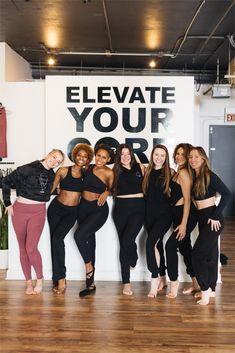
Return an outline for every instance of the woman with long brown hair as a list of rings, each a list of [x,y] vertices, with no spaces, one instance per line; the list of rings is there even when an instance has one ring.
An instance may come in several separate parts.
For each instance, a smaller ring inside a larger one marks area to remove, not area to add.
[[[119,255],[120,261],[123,286],[123,294],[128,295],[132,295],[133,293],[130,282],[130,268],[135,268],[138,259],[137,246],[135,242],[136,238],[144,223],[145,206],[144,197],[142,190],[142,184],[145,167],[141,164],[136,162],[132,147],[127,144],[120,144],[117,150],[113,169],[114,173],[114,185],[113,190],[114,204],[113,215],[114,223],[116,227],[119,239],[120,247],[120,251]]]
[[[192,180],[188,165],[188,155],[192,145],[185,143],[180,143],[175,147],[173,155],[174,162],[177,167],[177,171],[172,177],[170,184],[171,194],[171,205],[173,220],[173,232],[166,242],[167,273],[170,279],[170,290],[166,297],[171,298],[175,298],[177,295],[179,283],[178,278],[178,249],[183,257],[187,272],[192,279],[192,285],[183,291],[184,294],[189,294],[194,291],[198,291],[199,287],[193,269],[191,256],[192,250],[190,235],[197,223],[197,216],[195,207],[191,200],[191,194]]]
[[[228,189],[218,176],[210,169],[208,158],[203,148],[199,146],[200,147],[194,147],[190,150],[189,159],[190,168],[192,168],[194,179],[192,191],[193,196],[198,212],[199,235],[194,245],[192,253],[192,259],[196,277],[201,289],[201,298],[197,303],[201,305],[207,305],[215,289],[217,279],[218,257],[218,238],[223,229],[224,223],[222,212],[228,201],[230,196],[230,193]],[[216,207],[215,198],[217,192],[221,195],[220,201]]]
[[[172,221],[170,202],[170,188],[171,170],[169,164],[169,154],[167,148],[161,144],[157,144],[152,150],[149,164],[146,170],[143,183],[143,191],[145,196],[146,204],[145,223],[148,235],[147,234],[146,250],[147,264],[148,268],[151,273],[151,288],[148,296],[152,298],[156,298],[158,290],[166,285],[165,274],[165,264],[164,253],[162,243],[162,239],[169,229],[171,225]]]

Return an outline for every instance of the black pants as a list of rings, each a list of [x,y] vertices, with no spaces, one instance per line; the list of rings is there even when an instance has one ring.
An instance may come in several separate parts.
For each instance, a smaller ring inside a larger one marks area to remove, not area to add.
[[[176,281],[178,278],[178,250],[183,257],[186,268],[186,272],[191,276],[189,277],[194,277],[195,275],[192,263],[192,251],[191,240],[190,236],[197,223],[197,211],[193,203],[191,203],[190,211],[188,219],[185,238],[179,241],[175,238],[178,232],[173,232],[167,241],[166,245],[166,249],[167,269],[168,275],[171,281]],[[172,206],[173,224],[173,230],[181,223],[183,215],[183,205],[178,206]]]
[[[136,238],[142,227],[144,223],[145,207],[145,203],[144,198],[116,198],[113,211],[113,215],[114,223],[116,227],[119,239],[120,247],[120,251],[119,256],[120,260],[121,268],[122,279],[123,283],[130,283],[130,266],[135,267],[138,257],[137,250],[137,246],[135,242]]]
[[[75,223],[77,215],[78,206],[67,206],[62,204],[55,198],[51,203],[48,208],[48,221],[50,230],[51,242],[52,266],[52,278],[53,282],[66,277],[65,256],[65,251],[64,238],[68,233]]]
[[[97,206],[97,200],[93,201],[88,201],[82,198],[80,202],[78,213],[78,227],[74,234],[74,238],[78,248],[85,263],[86,264],[90,262],[95,266],[95,249],[96,245],[95,234],[104,224],[106,221],[108,216],[109,210],[107,202],[102,206]]]
[[[148,235],[147,234],[146,248],[146,252],[147,264],[148,268],[152,275],[152,278],[156,278],[160,275],[161,276],[165,276],[165,259],[163,246],[162,239],[169,229],[172,223],[172,216],[170,208],[166,210],[162,213],[156,213],[154,207],[147,207],[146,212],[145,223]],[[160,256],[160,264],[157,264],[155,253],[155,249],[156,245]]]
[[[220,231],[211,230],[211,224],[207,223],[209,218],[210,218],[215,206],[199,210],[198,209],[199,230],[199,234],[192,251],[192,259],[196,277],[199,284],[203,292],[209,288],[215,290],[218,274],[218,238],[221,233],[223,229],[224,223],[222,214],[219,218],[221,225]]]

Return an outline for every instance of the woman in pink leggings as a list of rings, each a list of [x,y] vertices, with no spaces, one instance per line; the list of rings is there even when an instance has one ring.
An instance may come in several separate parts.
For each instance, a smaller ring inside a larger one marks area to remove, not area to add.
[[[63,152],[57,149],[53,149],[42,161],[38,160],[28,164],[19,167],[14,171],[3,179],[2,186],[4,204],[9,215],[12,216],[12,221],[19,245],[21,266],[26,280],[26,294],[38,294],[42,292],[42,282],[43,278],[42,265],[42,261],[40,253],[37,247],[44,226],[46,215],[46,209],[45,204],[50,198],[52,183],[54,179],[54,173],[53,169],[59,166],[65,158]],[[11,188],[16,188],[18,198],[12,206],[10,198]],[[35,287],[33,286],[31,274],[31,267],[34,268],[37,278]]]

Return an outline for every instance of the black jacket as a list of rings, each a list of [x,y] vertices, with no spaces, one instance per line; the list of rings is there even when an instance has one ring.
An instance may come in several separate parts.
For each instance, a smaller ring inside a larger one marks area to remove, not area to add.
[[[28,199],[36,201],[45,202],[49,200],[50,198],[52,182],[53,182],[55,173],[52,169],[48,170],[44,167],[40,161],[36,161],[19,167],[10,174],[3,178],[2,185],[3,197],[4,203],[6,207],[11,205],[10,194],[11,196],[11,189],[16,188],[17,196],[21,196]]]

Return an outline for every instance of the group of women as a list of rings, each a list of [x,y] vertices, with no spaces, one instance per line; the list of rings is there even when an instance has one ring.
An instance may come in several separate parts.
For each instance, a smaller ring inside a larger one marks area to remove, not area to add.
[[[199,298],[198,303],[206,306],[215,292],[217,277],[218,247],[218,238],[223,228],[223,220],[222,211],[229,199],[229,191],[219,177],[211,171],[206,154],[202,147],[194,147],[186,143],[180,143],[174,150],[173,157],[177,170],[170,169],[169,154],[167,148],[161,144],[154,146],[147,167],[137,162],[131,146],[122,143],[118,147],[112,169],[107,166],[114,158],[112,149],[106,145],[99,145],[93,150],[88,144],[79,144],[74,147],[71,155],[74,165],[67,167],[60,167],[54,176],[53,168],[57,168],[64,158],[63,152],[54,149],[43,159],[18,168],[3,180],[3,197],[7,211],[11,215],[20,250],[20,260],[26,280],[26,294],[41,294],[43,277],[41,257],[37,247],[45,220],[45,203],[56,190],[57,194],[48,207],[48,219],[51,237],[51,244],[53,292],[59,295],[65,292],[66,286],[65,249],[64,239],[77,220],[74,238],[85,265],[86,277],[86,286],[78,295],[85,297],[96,290],[94,281],[95,267],[95,253],[96,241],[95,234],[103,225],[107,219],[109,212],[107,197],[113,195],[114,205],[112,214],[120,245],[119,254],[124,295],[133,295],[130,280],[130,270],[135,267],[138,259],[136,239],[142,227],[145,226],[147,231],[146,252],[147,265],[151,275],[151,287],[147,297],[153,298],[167,285],[166,270],[170,280],[170,287],[167,297],[172,299],[177,296],[179,284],[178,277],[178,251],[183,255],[187,272],[193,280],[191,286],[183,290],[183,294],[194,293]],[[199,234],[192,249],[190,235],[198,222]],[[10,198],[10,189],[16,187],[18,197],[12,207]],[[163,237],[172,227],[173,231],[166,243],[164,252]],[[35,287],[32,283],[31,267],[35,270],[37,278]],[[215,205],[215,197],[218,192],[221,196],[219,204]],[[94,164],[90,164],[95,154]]]

